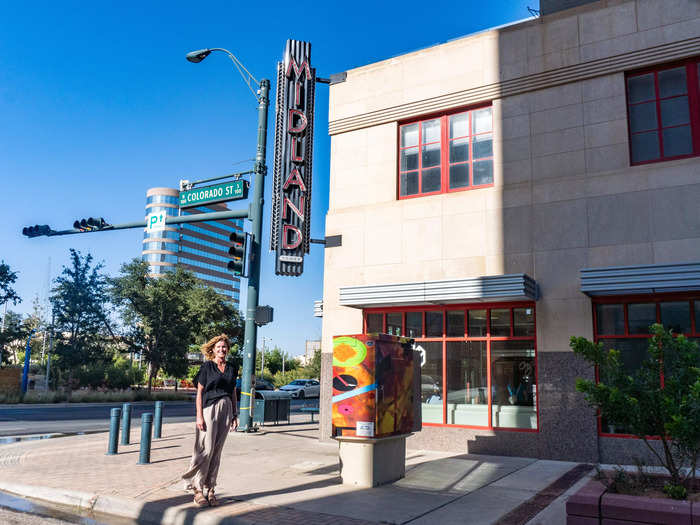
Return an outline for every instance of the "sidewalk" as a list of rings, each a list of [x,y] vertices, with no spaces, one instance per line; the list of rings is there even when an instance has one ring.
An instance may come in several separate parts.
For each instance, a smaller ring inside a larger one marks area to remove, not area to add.
[[[308,423],[308,416],[294,414],[292,425],[267,426],[258,434],[230,433],[224,450],[217,491],[222,507],[200,509],[194,506],[191,496],[183,491],[179,475],[186,470],[193,445],[193,423],[178,423],[163,426],[163,439],[153,440],[150,465],[137,465],[140,428],[132,429],[131,445],[120,447],[118,456],[106,456],[108,434],[94,434],[4,445],[0,446],[0,490],[24,496],[135,520],[144,524],[259,524],[360,525],[372,523],[421,524],[539,524],[556,525],[565,523],[564,503],[567,494],[583,483],[589,468],[572,463],[525,458],[450,454],[415,450],[407,450],[407,473],[405,478],[392,484],[372,489],[360,489],[341,485],[336,445],[317,442],[317,423]]]

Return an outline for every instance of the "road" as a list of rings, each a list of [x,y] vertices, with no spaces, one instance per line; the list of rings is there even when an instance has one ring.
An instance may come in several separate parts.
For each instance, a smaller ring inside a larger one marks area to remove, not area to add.
[[[8,436],[21,436],[58,433],[100,432],[109,430],[110,408],[121,407],[121,403],[101,404],[17,405],[13,405],[6,408],[0,405],[0,444],[9,442]],[[164,423],[194,421],[194,402],[166,402],[164,408]],[[136,428],[139,424],[142,412],[153,412],[154,408],[153,402],[132,403],[132,428]],[[318,406],[318,398],[309,400],[291,400],[291,409],[293,413],[303,406]]]

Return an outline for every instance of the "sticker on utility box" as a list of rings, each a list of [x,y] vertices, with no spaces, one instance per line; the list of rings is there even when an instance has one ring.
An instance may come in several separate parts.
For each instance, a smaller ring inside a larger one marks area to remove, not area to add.
[[[368,422],[358,421],[356,425],[356,436],[361,437],[374,437],[374,422]]]

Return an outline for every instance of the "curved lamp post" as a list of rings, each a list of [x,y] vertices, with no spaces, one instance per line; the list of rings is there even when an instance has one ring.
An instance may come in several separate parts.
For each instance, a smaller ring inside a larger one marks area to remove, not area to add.
[[[243,370],[241,380],[241,394],[239,431],[248,432],[251,428],[251,409],[253,402],[251,391],[252,377],[254,373],[257,333],[257,327],[255,323],[255,316],[258,305],[260,270],[263,198],[264,192],[264,180],[267,170],[265,159],[266,153],[267,124],[270,82],[267,78],[258,82],[231,51],[221,48],[212,48],[188,52],[185,59],[193,63],[199,63],[214,51],[226,53],[232,61],[258,102],[258,129],[257,148],[254,169],[255,177],[252,200],[250,201],[248,217],[252,224],[251,262],[248,280],[247,300],[245,322],[245,336],[243,352]]]

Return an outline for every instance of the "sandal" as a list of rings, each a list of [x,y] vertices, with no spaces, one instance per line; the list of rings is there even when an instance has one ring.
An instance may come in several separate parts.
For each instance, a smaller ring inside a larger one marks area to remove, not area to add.
[[[208,501],[210,506],[215,507],[213,506],[218,506],[219,504],[218,500],[216,498],[213,490],[210,490],[208,494]]]
[[[201,491],[195,491],[194,494],[194,502],[197,506],[202,507],[207,506],[209,505],[209,501],[207,499]]]

